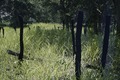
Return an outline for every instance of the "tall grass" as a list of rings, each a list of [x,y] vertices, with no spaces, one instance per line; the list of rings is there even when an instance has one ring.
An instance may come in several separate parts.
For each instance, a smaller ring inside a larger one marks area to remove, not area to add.
[[[36,24],[32,24],[30,27],[31,29],[29,30],[28,28],[24,28],[24,55],[28,58],[24,58],[24,61],[20,64],[17,57],[7,54],[7,50],[11,50],[17,52],[19,52],[19,30],[18,28],[16,33],[14,30],[14,29],[6,27],[5,30],[5,38],[0,37],[0,80],[75,80],[74,62],[72,54],[72,44],[71,33],[65,30],[56,28],[62,26],[59,24],[51,24],[40,23]],[[100,58],[102,42],[102,37],[89,35],[86,37],[85,38],[83,34],[82,39],[82,74],[81,79],[84,80],[101,80],[104,78],[100,76],[100,72],[97,70],[85,68],[86,64],[90,64],[92,65],[99,66],[100,62]],[[104,79],[106,80],[112,80],[112,78],[108,75],[109,76]],[[108,69],[111,69],[113,71],[111,67]]]
[[[17,57],[7,54],[7,50],[9,50],[9,49],[16,52],[19,52],[19,30],[18,28],[16,33],[12,28],[5,28],[5,38],[0,37],[0,76],[0,80],[4,79],[5,80],[54,80],[63,79],[67,79],[67,78],[72,80],[72,78],[74,75],[74,62],[71,55],[70,57],[66,56],[72,54],[71,49],[71,40],[70,33],[65,31],[66,30],[60,30],[52,29],[55,27],[52,27],[48,29],[43,29],[43,27],[44,25],[50,27],[47,25],[43,24],[43,26],[42,27],[37,25],[35,26],[32,25],[30,30],[27,28],[24,29],[24,46],[25,48],[24,55],[28,57],[27,59],[24,59],[24,61],[20,67],[18,62]]]

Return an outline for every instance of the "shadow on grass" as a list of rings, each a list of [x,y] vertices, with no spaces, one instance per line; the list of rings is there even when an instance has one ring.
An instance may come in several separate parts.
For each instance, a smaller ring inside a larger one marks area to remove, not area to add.
[[[29,57],[24,55],[23,58],[27,60],[35,60],[41,62],[42,62],[44,61],[40,58],[29,58]],[[11,50],[7,50],[7,53],[10,55],[14,55],[12,56],[18,57],[19,55],[19,53],[17,52],[15,52]]]

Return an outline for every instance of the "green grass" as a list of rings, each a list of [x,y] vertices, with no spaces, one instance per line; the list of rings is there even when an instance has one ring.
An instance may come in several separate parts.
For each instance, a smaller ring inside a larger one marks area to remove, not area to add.
[[[27,27],[25,28],[24,29],[24,55],[28,57],[27,59],[23,59],[25,60],[21,63],[19,63],[18,58],[14,56],[7,54],[7,50],[11,50],[17,52],[19,52],[19,30],[18,28],[16,33],[14,30],[14,29],[6,27],[5,30],[5,38],[2,37],[2,35],[0,35],[0,80],[75,80],[75,73],[74,62],[72,54],[72,46],[71,33],[65,30],[59,29],[59,30],[56,28],[61,26],[60,24],[46,23],[48,24],[42,23],[35,23],[37,24],[33,24],[29,27],[31,28],[30,31]],[[110,72],[105,78],[100,76],[100,72],[98,70],[94,70],[85,68],[86,63],[87,64],[91,64],[94,65],[99,66],[100,57],[101,51],[102,37],[98,36],[94,36],[90,35],[86,37],[85,38],[83,34],[82,39],[82,72],[81,79],[84,80],[103,80],[103,78],[106,80],[113,80],[114,76],[112,79],[110,76]],[[111,66],[108,70],[112,70]],[[55,28],[54,26],[55,24]]]

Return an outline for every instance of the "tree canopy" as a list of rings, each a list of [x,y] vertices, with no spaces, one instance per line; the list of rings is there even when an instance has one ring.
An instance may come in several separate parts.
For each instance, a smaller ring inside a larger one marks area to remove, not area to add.
[[[104,0],[79,0],[81,1],[77,0],[1,0],[0,3],[0,13],[1,15],[0,20],[13,21],[11,22],[17,21],[16,16],[18,15],[22,15],[24,20],[24,21],[28,22],[30,18],[34,19],[37,22],[54,22],[63,23],[63,26],[67,26],[65,27],[69,28],[71,20],[72,19],[74,19],[77,15],[79,10],[80,10],[84,11],[85,15],[85,19],[84,22],[86,22],[91,25],[94,25],[94,30],[96,30],[100,27],[95,23],[105,22],[103,20],[103,15],[106,14],[113,16],[116,22],[117,26],[116,27],[118,35],[120,32],[119,25],[120,27],[119,21],[120,21],[119,17],[120,12],[119,8],[120,8],[118,0],[108,0],[110,1]]]

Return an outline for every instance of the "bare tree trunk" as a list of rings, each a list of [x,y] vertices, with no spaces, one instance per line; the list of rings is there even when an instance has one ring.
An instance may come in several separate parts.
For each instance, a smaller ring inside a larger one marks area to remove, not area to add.
[[[65,21],[64,20],[62,21],[63,25],[63,29],[65,29]]]
[[[81,70],[81,39],[82,29],[83,17],[83,13],[81,10],[78,15],[77,21],[77,25],[76,36],[76,54],[75,65],[76,79],[76,80],[80,80]]]
[[[120,15],[117,20],[117,27],[116,25],[117,29],[117,34],[120,38],[120,17],[119,19]]]
[[[108,49],[109,42],[109,38],[110,26],[110,19],[111,17],[110,16],[106,16],[106,22],[105,31],[104,35],[103,44],[102,56],[101,60],[102,68],[104,69],[106,64],[106,60]]]
[[[22,61],[23,61],[23,55],[24,49],[23,36],[23,20],[22,16],[17,17],[19,18],[20,26],[20,49],[19,60]]]
[[[70,26],[69,23],[70,23],[69,18],[70,20],[69,16],[66,16],[66,18],[65,22],[67,31],[69,31]]]
[[[98,32],[101,33],[102,33],[101,21],[101,15],[99,15],[98,24]]]
[[[63,24],[63,29],[65,29],[65,21],[66,23],[65,18],[65,4],[64,6],[65,0],[60,0],[60,8],[61,10],[60,11],[62,24]]]
[[[72,41],[73,53],[73,59],[76,52],[76,50],[75,45],[76,47],[75,42],[74,29],[74,22],[75,21],[71,20],[71,29],[72,37]]]
[[[97,36],[98,34],[98,30],[97,25],[97,21],[94,21],[94,32]]]

